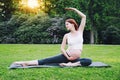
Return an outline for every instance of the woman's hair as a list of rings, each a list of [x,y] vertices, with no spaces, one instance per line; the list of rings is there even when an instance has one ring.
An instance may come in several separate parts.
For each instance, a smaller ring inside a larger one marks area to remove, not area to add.
[[[78,25],[74,19],[67,19],[66,22],[68,22],[72,24],[74,24],[75,29],[77,32],[78,29]]]

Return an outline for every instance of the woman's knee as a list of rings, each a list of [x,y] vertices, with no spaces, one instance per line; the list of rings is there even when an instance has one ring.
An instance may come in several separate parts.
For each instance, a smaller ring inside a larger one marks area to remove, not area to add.
[[[80,62],[82,66],[89,66],[92,62],[92,60],[88,58],[84,58],[80,59]]]

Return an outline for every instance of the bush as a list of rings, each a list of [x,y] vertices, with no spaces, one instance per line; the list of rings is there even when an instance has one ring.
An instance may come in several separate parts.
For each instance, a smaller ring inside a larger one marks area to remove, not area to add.
[[[41,14],[43,15],[39,14],[34,16],[29,16],[25,14],[22,14],[18,15],[13,15],[9,21],[3,22],[0,23],[0,43],[37,43],[35,44],[40,43],[61,43],[63,36],[66,32],[63,26],[64,26],[63,22],[61,21],[65,21],[63,19],[58,17],[53,18],[49,18],[47,15]]]
[[[51,24],[49,17],[45,15],[35,15],[37,16],[33,17],[30,18],[26,21],[15,31],[14,36],[16,38],[16,42],[19,43],[47,43],[46,39],[50,38],[49,37],[49,33],[45,31],[47,30],[47,29]]]
[[[15,43],[16,42],[14,36],[13,38],[13,33],[17,30],[24,21],[27,20],[28,16],[27,18],[27,15],[23,15],[25,14],[21,15],[13,15],[9,21],[3,22],[0,23],[0,34],[1,32],[0,37],[0,43]]]
[[[117,27],[111,26],[109,26],[104,32],[103,36],[103,40],[105,44],[120,44],[120,31]]]

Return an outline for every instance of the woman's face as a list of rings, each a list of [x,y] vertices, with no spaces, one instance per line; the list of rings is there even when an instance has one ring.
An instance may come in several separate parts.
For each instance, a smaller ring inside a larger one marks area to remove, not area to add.
[[[73,28],[73,24],[69,23],[70,22],[65,22],[65,27],[66,25],[67,30],[71,30]]]

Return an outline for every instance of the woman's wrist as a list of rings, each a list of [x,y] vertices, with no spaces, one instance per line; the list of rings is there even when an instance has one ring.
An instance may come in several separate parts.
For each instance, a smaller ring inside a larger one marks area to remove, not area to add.
[[[66,53],[69,58],[70,56],[66,50]]]
[[[70,8],[72,7],[68,8],[64,8],[67,10],[72,10],[76,12],[83,18],[87,17],[86,16],[86,15],[82,13],[82,12],[75,8]]]

